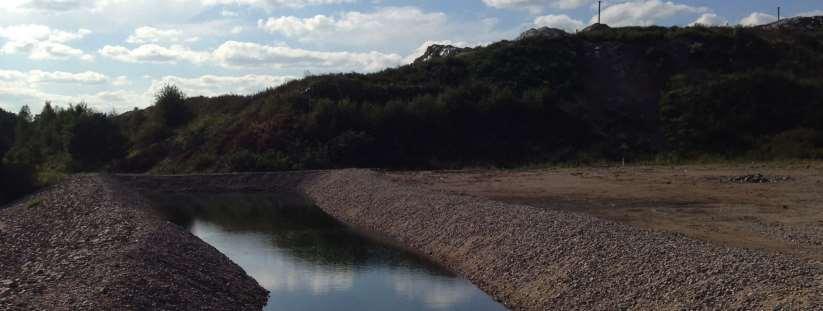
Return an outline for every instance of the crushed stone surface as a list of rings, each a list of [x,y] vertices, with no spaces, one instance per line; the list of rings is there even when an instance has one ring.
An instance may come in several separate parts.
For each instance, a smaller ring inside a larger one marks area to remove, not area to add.
[[[94,175],[73,176],[61,183],[0,210],[0,294],[0,310],[261,310],[269,294],[240,268],[217,250],[190,234],[154,214],[143,197],[109,177]]]
[[[510,308],[520,310],[578,309],[605,310],[743,309],[748,310],[823,310],[823,264],[759,251],[724,247],[688,238],[680,234],[651,231],[586,215],[497,202],[394,182],[379,173],[362,170],[334,171],[305,183],[306,193],[323,209],[337,218],[358,228],[392,239],[402,245],[425,255],[466,277]]]

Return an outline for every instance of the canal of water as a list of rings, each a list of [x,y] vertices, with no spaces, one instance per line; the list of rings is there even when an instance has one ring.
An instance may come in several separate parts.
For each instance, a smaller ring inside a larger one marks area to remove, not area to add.
[[[505,310],[505,308],[469,282],[410,253],[391,246],[368,239],[345,226],[301,198],[267,194],[230,194],[191,193],[153,196],[158,207],[169,220],[181,226],[229,257],[271,293],[265,310],[389,310],[393,311],[418,310]]]

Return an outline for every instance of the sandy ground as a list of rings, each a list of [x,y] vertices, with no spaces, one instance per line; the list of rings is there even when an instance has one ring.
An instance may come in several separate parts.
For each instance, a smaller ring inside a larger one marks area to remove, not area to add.
[[[777,163],[729,165],[645,166],[533,169],[525,170],[476,170],[408,172],[391,172],[387,175],[394,181],[513,203],[519,203],[544,208],[582,213],[652,230],[681,233],[693,238],[725,246],[748,248],[796,255],[807,259],[823,261],[823,163],[819,162],[790,163]],[[770,183],[748,183],[742,180],[731,180],[734,176],[763,174],[775,181]]]

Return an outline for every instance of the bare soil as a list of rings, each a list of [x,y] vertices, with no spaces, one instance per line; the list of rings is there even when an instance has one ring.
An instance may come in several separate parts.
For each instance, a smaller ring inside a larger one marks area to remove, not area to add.
[[[693,238],[724,246],[763,250],[776,253],[786,253],[813,260],[823,261],[823,163],[818,162],[788,163],[770,163],[726,165],[649,166],[561,168],[519,170],[474,170],[452,171],[398,172],[388,174],[392,180],[432,189],[445,190],[504,202],[524,204],[542,208],[580,213],[656,231],[681,233]]]

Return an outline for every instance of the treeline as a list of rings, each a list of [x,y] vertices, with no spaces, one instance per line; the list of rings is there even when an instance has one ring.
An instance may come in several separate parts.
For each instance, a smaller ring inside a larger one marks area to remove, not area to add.
[[[35,116],[26,105],[16,115],[0,110],[0,134],[0,155],[2,159],[0,166],[0,202],[5,202],[40,187],[51,183],[70,173],[100,171],[111,167],[116,159],[125,158],[129,146],[123,133],[114,120],[114,115],[97,112],[83,104],[75,105],[64,108],[56,108],[47,102],[41,112]]]
[[[499,42],[486,47],[471,49],[453,57],[439,58],[369,74],[334,74],[307,77],[251,96],[189,97],[171,85],[158,92],[154,105],[115,116],[95,112],[82,105],[59,110],[48,105],[35,117],[26,108],[18,114],[2,113],[0,143],[5,176],[33,172],[33,181],[41,184],[65,173],[96,171],[175,173],[373,167],[399,169],[487,166],[509,167],[533,163],[585,163],[595,161],[686,160],[704,157],[736,159],[823,158],[823,31],[769,31],[745,28],[689,28],[633,27],[601,30],[562,37]]]
[[[539,38],[500,42],[452,57],[440,58],[371,74],[336,74],[310,77],[250,96],[228,96],[185,99],[186,117],[158,132],[146,116],[157,115],[153,108],[120,116],[121,124],[127,124],[134,147],[119,169],[137,172],[253,171],[347,167],[416,168],[452,168],[478,165],[507,166],[551,162],[678,160],[708,157],[764,159],[823,157],[823,95],[820,90],[823,83],[823,32],[773,32],[744,28],[690,28],[633,27],[584,33],[563,38]]]
[[[755,70],[751,72],[700,77],[681,75],[674,77],[661,100],[661,117],[664,132],[670,149],[682,155],[694,157],[706,154],[746,153],[760,159],[788,158],[800,158],[823,159],[823,76],[811,78],[801,78],[785,72]]]
[[[139,146],[121,168],[127,171],[189,172],[196,171],[244,171],[349,167],[379,167],[402,168],[439,167],[477,164],[492,165],[510,165],[526,160],[541,161],[571,158],[580,137],[588,135],[559,105],[566,100],[559,95],[569,88],[568,77],[574,74],[575,63],[567,43],[557,42],[557,46],[547,46],[542,42],[525,42],[515,49],[477,51],[478,57],[487,61],[451,58],[437,60],[415,67],[407,66],[373,74],[337,74],[311,77],[251,96],[227,96],[215,98],[190,98],[185,101],[192,115],[188,122],[175,128],[173,136],[152,140],[134,131],[133,141]],[[135,129],[152,127],[144,116],[154,114],[154,107],[144,111],[135,111],[122,116],[122,123],[132,125]],[[569,135],[547,135],[562,130]]]

